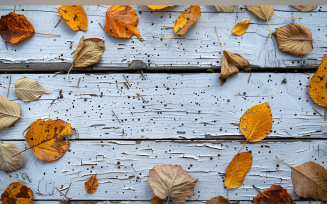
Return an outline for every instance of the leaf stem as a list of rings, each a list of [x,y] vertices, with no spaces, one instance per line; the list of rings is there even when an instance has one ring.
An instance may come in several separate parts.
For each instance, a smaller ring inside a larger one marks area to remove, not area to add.
[[[169,204],[169,195],[167,199],[167,204]]]
[[[175,36],[176,34],[176,33],[171,36],[167,38],[161,38],[164,39],[169,39]]]
[[[319,115],[324,116],[323,114],[322,114],[317,110],[313,107],[312,106],[313,110],[315,110]]]
[[[73,65],[72,65],[69,70],[67,74],[67,82],[69,82],[68,77],[70,72],[73,67]]]
[[[259,191],[260,194],[269,199],[270,198],[266,195],[262,193],[264,192],[261,192],[255,185],[251,185],[258,191]]]
[[[217,29],[215,25],[215,27],[216,31],[218,36],[221,43],[221,45],[224,51],[224,49],[223,43],[220,37]]]
[[[299,18],[292,18],[284,17],[274,14],[272,15],[276,16],[280,18],[291,19],[303,19],[301,17]]]
[[[50,34],[46,34],[40,33],[36,33],[34,34],[45,35],[56,36],[60,37],[62,35]]]
[[[278,156],[275,157],[285,164],[291,167],[291,168],[295,168],[294,167],[284,161],[279,158],[278,157]]]
[[[242,149],[248,141],[247,139],[246,141],[241,148],[237,154],[239,154]]]
[[[311,39],[313,40],[322,42],[327,43],[327,42],[317,39]]]
[[[263,11],[261,4],[260,7],[265,16],[268,23],[268,24],[270,31],[270,35],[272,35],[272,32],[268,18],[265,13],[264,10]]]

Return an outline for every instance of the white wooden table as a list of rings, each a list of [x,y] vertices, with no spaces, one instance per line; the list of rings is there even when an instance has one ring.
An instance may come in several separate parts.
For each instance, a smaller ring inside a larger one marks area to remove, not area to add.
[[[53,91],[32,102],[22,102],[11,89],[8,99],[19,103],[23,116],[34,119],[20,119],[14,126],[0,131],[0,140],[15,144],[21,151],[29,147],[21,133],[37,118],[59,118],[70,123],[77,132],[71,137],[70,150],[58,161],[46,163],[36,159],[31,150],[22,153],[26,162],[24,168],[10,173],[0,172],[0,188],[4,189],[12,182],[21,181],[34,191],[36,204],[53,204],[64,198],[55,188],[66,189],[71,181],[71,187],[67,196],[77,203],[84,201],[88,203],[116,203],[147,204],[154,195],[148,184],[148,170],[157,165],[169,164],[180,165],[193,177],[199,179],[194,194],[186,203],[199,204],[220,195],[235,201],[240,199],[242,204],[249,204],[259,192],[252,187],[254,183],[261,191],[276,183],[287,189],[297,203],[322,203],[309,200],[301,200],[294,191],[291,178],[291,169],[275,158],[275,155],[296,166],[308,161],[313,161],[327,168],[326,160],[327,146],[325,121],[312,107],[323,113],[324,109],[313,102],[308,92],[309,81],[327,50],[327,44],[315,41],[313,51],[306,56],[296,57],[280,52],[275,37],[270,37],[267,23],[258,19],[242,6],[232,13],[216,13],[214,6],[201,6],[202,16],[184,36],[176,36],[168,40],[160,39],[173,35],[172,29],[161,26],[173,26],[174,21],[187,6],[178,6],[160,11],[152,11],[145,6],[133,6],[139,18],[139,29],[144,42],[139,41],[134,35],[131,39],[116,39],[106,33],[97,23],[105,24],[105,12],[109,6],[83,6],[88,16],[88,30],[84,32],[74,32],[63,22],[54,28],[60,17],[57,11],[58,6],[0,6],[0,16],[15,11],[19,14],[24,14],[33,25],[36,32],[60,34],[61,38],[36,35],[18,45],[8,44],[8,51],[4,42],[0,40],[0,87],[8,86],[11,74],[11,84],[24,76],[37,80],[44,88]],[[245,141],[239,129],[239,119],[248,108],[262,102],[269,102],[272,110],[273,122],[272,132],[261,142],[247,144],[244,150],[253,152],[253,164],[241,187],[229,191],[228,197],[223,181],[225,169]],[[311,29],[314,38],[326,41],[327,28],[325,20],[327,16],[327,6],[320,6],[312,13],[299,12],[290,6],[275,6],[275,14],[285,17],[302,17],[301,20],[284,19],[273,16],[270,21],[273,30],[290,23],[299,23]],[[72,52],[76,47],[81,36],[104,38],[106,49],[99,63],[87,69],[73,69],[68,83],[65,74],[54,76],[54,72],[66,70],[71,66]],[[204,73],[209,68],[219,71],[222,59],[222,49],[213,26],[218,28],[226,49],[241,55],[250,61],[253,73],[238,73],[221,86],[218,73]],[[231,35],[231,30],[235,23],[252,18],[249,30],[240,37]],[[84,182],[96,172],[100,186],[94,194],[85,194]],[[134,60],[141,60],[146,63],[145,80],[128,65]],[[126,89],[124,75],[128,77],[132,88]],[[7,89],[0,88],[0,95],[7,97]],[[115,111],[122,123],[118,122],[111,110]],[[148,103],[135,96],[140,93]],[[58,98],[60,89],[64,98]],[[285,77],[288,83],[281,83]],[[71,50],[69,41],[73,41]]]

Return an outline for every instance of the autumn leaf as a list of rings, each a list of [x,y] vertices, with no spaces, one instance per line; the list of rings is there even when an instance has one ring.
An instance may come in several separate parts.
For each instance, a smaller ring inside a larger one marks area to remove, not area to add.
[[[312,11],[316,9],[317,7],[317,5],[292,5],[293,7],[301,11],[306,12]]]
[[[175,5],[148,5],[146,6],[153,10],[159,10],[169,7],[173,6]]]
[[[272,16],[274,13],[274,6],[272,5],[247,5],[247,10],[249,11],[259,18],[259,19],[264,20],[269,20]]]
[[[256,204],[262,204],[275,203],[296,204],[292,198],[292,196],[288,193],[286,189],[283,188],[279,185],[272,185],[270,188],[262,192],[263,194],[267,196],[267,197],[264,196],[260,193],[255,197],[253,199]]]
[[[231,202],[227,199],[222,196],[217,196],[219,197],[214,197],[207,201],[205,204],[238,204],[239,202],[240,201],[235,202]]]
[[[312,38],[312,34],[310,30],[304,26],[296,23],[292,24],[289,24],[285,26],[280,28],[276,28],[276,32],[274,33],[276,36],[279,48],[282,52],[285,52],[295,56],[301,56],[309,53],[313,49]]]
[[[17,103],[10,101],[7,99],[1,96],[0,97],[0,129],[3,129],[8,127],[14,124],[21,116],[21,111],[19,106]]]
[[[155,197],[151,199],[150,204],[161,204],[162,200],[158,197]]]
[[[239,35],[237,36],[244,34],[247,30],[249,26],[251,19],[248,20],[244,21],[243,21],[239,23],[238,23],[233,27],[232,32],[235,35]]]
[[[67,23],[67,24],[72,30],[77,31],[86,31],[87,29],[87,17],[85,12],[82,6],[78,5],[63,5],[58,8],[58,12],[61,17],[62,20]]]
[[[227,13],[235,11],[235,5],[215,5],[215,9],[216,8],[218,12],[222,12]]]
[[[233,159],[228,166],[225,173],[225,179],[224,183],[228,189],[237,188],[242,184],[245,177],[247,173],[250,169],[252,164],[252,153],[248,152],[242,152],[242,153],[235,155]]]
[[[1,170],[7,173],[21,169],[24,165],[24,160],[16,146],[12,145],[14,144],[6,143],[2,143],[0,140],[0,170]]]
[[[139,31],[137,27],[138,23],[138,17],[135,11],[132,7],[128,6],[114,5],[109,8],[106,13],[106,23],[104,29],[107,33],[117,38],[131,38],[134,34],[138,37],[141,42],[143,40],[142,39]]]
[[[310,81],[309,91],[310,95],[314,102],[315,102],[321,106],[327,107],[327,86],[326,88],[327,80],[327,59],[326,54],[325,54],[320,65],[319,66],[316,72],[312,77]]]
[[[192,196],[194,192],[194,187],[198,179],[194,179],[180,166],[166,165],[161,166],[156,166],[152,169],[149,170],[149,178],[148,182],[150,187],[152,188],[155,195],[162,199],[170,199],[174,202],[178,203],[183,202]]]
[[[96,190],[98,186],[98,181],[96,177],[96,174],[92,176],[87,180],[89,181],[85,182],[85,189],[87,193],[94,193]]]
[[[39,159],[43,161],[53,161],[57,160],[63,156],[69,147],[69,143],[68,138],[70,135],[74,133],[70,124],[66,123],[62,120],[58,119],[59,120],[53,120],[49,119],[45,121],[38,119],[37,121],[33,122],[30,126],[25,138],[27,142],[32,149],[35,156]]]
[[[26,186],[21,182],[15,182],[13,183],[12,183],[6,188],[4,192],[1,196],[1,202],[4,204],[31,204],[35,203],[31,200],[34,196],[32,190]]]

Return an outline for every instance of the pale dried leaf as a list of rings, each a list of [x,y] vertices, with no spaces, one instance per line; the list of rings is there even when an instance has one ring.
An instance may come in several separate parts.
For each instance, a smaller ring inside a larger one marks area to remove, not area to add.
[[[274,33],[276,36],[279,48],[282,52],[285,52],[295,56],[301,56],[309,53],[313,49],[312,38],[312,34],[310,30],[304,26],[296,23],[292,24],[289,24],[285,26],[280,28],[276,28],[276,32]]]
[[[21,111],[19,106],[17,103],[10,101],[7,99],[1,96],[0,97],[0,129],[3,129],[8,127],[14,124],[21,116],[20,117]]]
[[[306,12],[312,11],[316,9],[317,7],[317,5],[292,5],[293,7],[301,11]]]
[[[71,201],[69,200],[59,200],[59,203],[62,204],[71,204]]]
[[[235,11],[235,5],[215,5],[215,9],[216,8],[218,12],[223,12],[227,13]]]
[[[24,161],[23,157],[19,153],[20,151],[12,144],[8,143],[2,144],[0,142],[0,170],[1,170],[7,173],[20,169],[24,166]]]
[[[149,170],[149,178],[148,182],[150,187],[152,188],[155,195],[162,199],[166,199],[167,197],[173,201],[178,203],[183,202],[192,196],[194,192],[194,187],[198,179],[194,179],[180,166],[166,165],[161,166],[156,166],[152,169]]]
[[[259,18],[259,19],[264,20],[270,19],[274,13],[274,6],[272,5],[247,5],[247,7],[248,11],[249,11]]]
[[[205,204],[231,204],[228,199],[227,199],[222,196],[217,196],[219,197],[214,197],[207,201]]]
[[[15,92],[18,98],[19,98],[24,101],[33,101],[39,98],[42,94],[47,93],[51,93],[51,91],[47,90],[44,89],[37,81],[37,80],[26,78],[21,78],[15,82]]]

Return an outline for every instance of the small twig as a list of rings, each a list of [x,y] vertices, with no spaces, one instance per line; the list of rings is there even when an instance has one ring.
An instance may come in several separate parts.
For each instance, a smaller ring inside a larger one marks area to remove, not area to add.
[[[146,80],[146,79],[142,70],[141,71],[141,75],[144,80]]]
[[[65,73],[63,72],[65,71],[61,71],[57,72],[54,72],[56,73],[52,76],[54,77],[58,75],[59,74]]]
[[[100,22],[97,23],[103,28],[101,29],[105,29],[104,28]]]
[[[322,114],[317,110],[313,107],[312,106],[313,110],[314,110],[319,114],[322,116],[325,116]]]
[[[129,89],[129,87],[127,83],[125,82],[123,82],[128,89]]]
[[[124,137],[125,134],[124,129],[122,129],[122,134]],[[0,140],[0,142],[1,142],[1,141]]]
[[[269,199],[269,197],[262,192],[254,185],[252,186],[258,191],[259,191],[260,194]]]
[[[248,79],[248,83],[249,83],[252,73],[251,72]]]
[[[71,181],[69,185],[69,186],[65,194],[66,195],[67,195],[71,185]]]
[[[121,123],[118,117],[113,110],[112,111],[116,117],[119,123]]]
[[[62,194],[65,198],[69,199],[66,195],[61,192],[57,187],[55,187],[58,191],[61,195]]]
[[[130,87],[131,87],[131,86],[125,75],[123,74],[124,77]]]
[[[149,102],[147,101],[143,98],[144,97],[139,94],[137,92],[136,95],[137,97],[141,97],[144,102],[147,103]]]
[[[217,29],[215,25],[215,27],[216,31],[222,46],[223,50],[224,50],[223,42],[222,41],[220,37]]]
[[[11,82],[11,76],[10,74],[9,84],[8,88],[7,97],[8,99],[9,93]]]
[[[55,29],[61,21],[61,17],[60,19],[54,27]]]
[[[278,156],[275,157],[285,164],[291,167],[292,168],[294,167],[289,164],[285,162],[279,158],[278,157]]]
[[[76,86],[72,86],[72,87],[76,87],[79,88],[79,84],[80,84],[81,77],[80,77]]]

